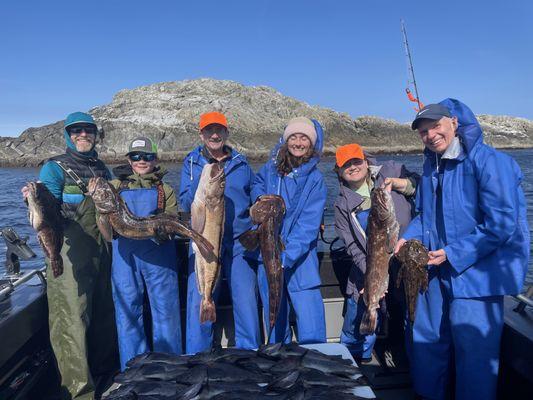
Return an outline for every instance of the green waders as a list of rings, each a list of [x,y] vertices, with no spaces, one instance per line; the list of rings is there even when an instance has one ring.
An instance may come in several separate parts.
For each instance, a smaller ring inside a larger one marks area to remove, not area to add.
[[[103,239],[96,226],[94,202],[86,196],[78,207],[73,219],[67,219],[64,234],[64,242],[61,253],[64,263],[64,273],[56,279],[48,269],[47,293],[49,312],[50,338],[61,376],[61,399],[94,399],[97,387],[97,379],[108,376],[118,369],[118,359],[116,329],[112,297],[110,272],[111,264],[111,254],[109,245]]]

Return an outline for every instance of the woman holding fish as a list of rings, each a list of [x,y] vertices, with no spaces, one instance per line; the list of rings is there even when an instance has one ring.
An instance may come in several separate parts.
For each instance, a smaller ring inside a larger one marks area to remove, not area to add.
[[[252,226],[248,210],[251,204],[250,193],[254,175],[245,157],[225,144],[229,135],[227,118],[219,112],[209,112],[200,117],[200,138],[202,145],[193,150],[186,158],[182,169],[179,198],[181,207],[184,211],[191,212],[191,222],[193,227],[206,236],[215,247],[219,260],[208,260],[196,253],[191,245],[189,253],[189,270],[187,304],[187,325],[186,353],[194,353],[211,348],[213,337],[212,325],[216,318],[215,304],[220,291],[217,284],[220,275],[224,274],[228,282],[233,304],[236,347],[247,349],[257,348],[260,343],[259,318],[257,312],[257,284],[255,268],[257,257],[247,253],[237,238]]]
[[[412,199],[415,193],[417,175],[407,171],[403,165],[390,161],[378,165],[376,160],[367,156],[359,144],[353,143],[338,148],[336,152],[336,162],[335,169],[339,179],[339,195],[335,202],[335,227],[337,235],[344,241],[347,253],[352,257],[353,265],[350,271],[347,287],[347,306],[340,340],[358,358],[369,360],[372,355],[372,351],[376,338],[376,333],[360,334],[360,327],[364,313],[368,307],[363,299],[368,252],[367,240],[377,240],[367,236],[367,228],[371,205],[371,194],[375,188],[382,186],[391,191],[391,197],[396,218],[402,234],[411,220],[412,214]],[[379,278],[384,281],[383,285],[372,285],[369,291],[379,291],[380,287],[388,285],[388,258],[386,259],[386,268],[380,276],[376,275],[374,279]],[[377,302],[383,294],[368,293],[369,297],[376,297]]]
[[[326,341],[326,329],[323,303],[319,288],[320,284],[319,265],[317,254],[317,240],[327,195],[327,191],[322,174],[317,167],[323,144],[323,132],[319,122],[303,117],[299,117],[290,120],[278,144],[272,152],[272,157],[261,169],[257,175],[253,185],[252,198],[257,199],[265,195],[277,195],[283,198],[286,210],[281,227],[281,238],[284,248],[281,253],[281,262],[285,282],[279,293],[269,293],[267,274],[271,272],[260,267],[258,280],[264,311],[265,325],[269,327],[269,296],[280,296],[279,314],[270,336],[270,342],[291,342],[291,334],[289,323],[289,297],[296,313],[298,333],[298,342],[303,343],[317,343]]]
[[[182,353],[181,329],[175,242],[171,240],[160,239],[160,245],[151,239],[137,240],[119,236],[113,240],[112,284],[117,326],[121,370],[125,369],[126,362],[135,356],[151,350],[178,354]],[[157,146],[150,138],[138,137],[130,143],[127,155],[128,164],[117,167],[113,172],[119,178],[110,182],[117,190],[131,212],[138,217],[145,217],[161,213],[177,214],[177,201],[173,189],[161,180],[167,171],[157,165]],[[143,318],[143,304],[145,286],[148,293],[152,319],[153,348],[149,349]]]

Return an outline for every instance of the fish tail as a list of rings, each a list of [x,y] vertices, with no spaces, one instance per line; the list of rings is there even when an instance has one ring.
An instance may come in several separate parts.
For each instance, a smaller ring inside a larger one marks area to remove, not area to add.
[[[215,322],[216,322],[216,310],[214,301],[212,299],[206,300],[208,299],[202,299],[200,313],[200,323],[204,323],[208,321]]]
[[[359,330],[361,334],[368,335],[372,334],[376,331],[377,325],[377,313],[376,309],[367,309],[364,313],[361,322]]]

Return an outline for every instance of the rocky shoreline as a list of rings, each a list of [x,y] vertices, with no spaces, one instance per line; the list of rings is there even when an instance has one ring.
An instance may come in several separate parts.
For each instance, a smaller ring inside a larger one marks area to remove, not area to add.
[[[104,161],[111,163],[120,162],[126,152],[128,142],[133,136],[144,135],[152,137],[159,145],[161,159],[167,162],[180,161],[199,143],[197,121],[203,112],[217,110],[226,114],[229,122],[231,144],[251,160],[265,160],[278,139],[287,120],[294,116],[303,115],[319,120],[326,131],[325,155],[332,155],[339,145],[354,142],[361,144],[371,153],[419,153],[422,149],[418,135],[411,130],[408,124],[401,124],[395,121],[371,116],[352,118],[347,114],[316,106],[312,106],[293,98],[285,96],[271,88],[264,86],[246,86],[236,82],[207,79],[199,79],[176,82],[165,82],[118,92],[110,104],[97,107],[89,110],[106,136],[98,145],[97,150]],[[37,166],[49,157],[64,152],[63,122],[59,121],[42,127],[26,129],[18,138],[0,137],[0,167],[15,166],[24,167]],[[498,148],[513,149],[533,147],[533,120],[504,116],[480,115],[478,117],[484,131],[486,142]]]

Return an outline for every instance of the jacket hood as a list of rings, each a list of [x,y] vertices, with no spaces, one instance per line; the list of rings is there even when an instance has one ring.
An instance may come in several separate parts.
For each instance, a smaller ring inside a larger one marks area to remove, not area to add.
[[[66,143],[67,147],[68,147],[75,152],[88,156],[93,157],[97,157],[97,153],[94,149],[95,145],[93,147],[89,152],[78,152],[67,131],[67,127],[77,123],[81,123],[92,124],[96,126],[96,124],[92,116],[89,114],[81,112],[75,112],[68,115],[64,122],[64,136]]]
[[[304,174],[312,170],[318,163],[323,150],[324,142],[324,134],[323,129],[320,123],[316,119],[311,119],[314,124],[317,135],[317,139],[314,148],[315,152],[318,154],[305,164],[301,165],[299,169],[300,173]],[[274,165],[278,164],[277,163],[277,156],[281,146],[284,144],[283,135],[281,135],[279,141],[271,152],[271,159]]]
[[[448,108],[452,116],[457,118],[458,122],[457,135],[463,145],[466,152],[469,153],[475,146],[483,141],[483,133],[480,125],[475,115],[470,108],[460,101],[452,98],[447,98],[438,103]],[[430,154],[434,153],[426,148],[425,153]]]
[[[190,157],[193,161],[197,163],[202,164],[206,162],[205,158],[202,153],[203,145],[200,145],[191,151],[187,157]],[[239,161],[243,162],[248,163],[246,157],[230,146],[227,147],[231,150],[231,158],[229,162]]]
[[[317,135],[317,139],[314,146],[314,150],[318,153],[319,157],[322,154],[324,142],[324,134],[323,129],[319,122],[314,119],[310,119],[314,124]],[[271,153],[271,158],[276,159],[280,148],[284,144],[283,133],[279,138],[278,142],[274,148]]]

